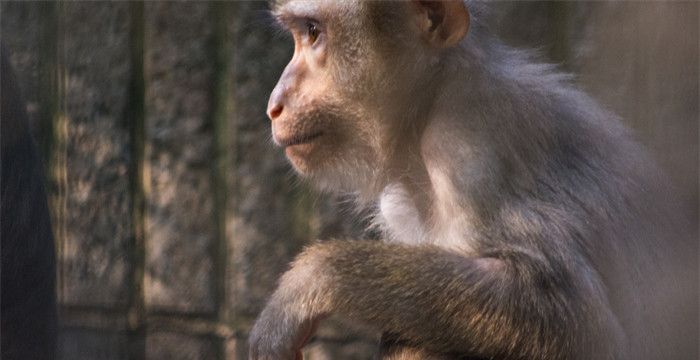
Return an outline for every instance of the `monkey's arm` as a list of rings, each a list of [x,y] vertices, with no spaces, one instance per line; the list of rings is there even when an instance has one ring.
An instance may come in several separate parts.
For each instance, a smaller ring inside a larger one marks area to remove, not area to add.
[[[251,334],[251,358],[292,358],[311,334],[314,321],[327,314],[334,313],[362,321],[408,342],[436,351],[450,349],[456,353],[487,357],[502,356],[547,359],[569,359],[580,347],[601,348],[597,352],[609,354],[611,338],[598,338],[598,334],[609,334],[611,329],[616,332],[616,323],[607,305],[603,291],[594,273],[583,264],[566,264],[537,252],[512,250],[502,251],[495,250],[481,257],[466,257],[431,246],[418,247],[365,241],[334,241],[311,246],[296,259],[291,270],[282,277],[279,287],[262,313]]]

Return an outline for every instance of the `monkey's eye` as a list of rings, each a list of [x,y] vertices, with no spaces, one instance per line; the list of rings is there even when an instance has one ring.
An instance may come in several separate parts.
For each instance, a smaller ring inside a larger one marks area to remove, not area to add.
[[[310,21],[306,23],[307,29],[307,35],[311,44],[314,44],[318,38],[319,37],[320,31],[316,23],[314,22]]]

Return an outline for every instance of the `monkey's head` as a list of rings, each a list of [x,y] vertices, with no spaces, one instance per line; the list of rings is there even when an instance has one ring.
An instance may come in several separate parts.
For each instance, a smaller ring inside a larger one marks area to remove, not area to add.
[[[393,172],[400,171],[402,157],[420,152],[417,148],[424,116],[429,110],[435,88],[439,82],[435,80],[442,67],[444,59],[465,35],[469,26],[469,15],[462,1],[353,1],[321,0],[317,1],[283,0],[272,3],[273,13],[280,25],[292,35],[295,46],[293,57],[285,69],[270,97],[267,113],[271,120],[274,143],[282,147],[297,172],[324,188],[365,192],[380,188]]]

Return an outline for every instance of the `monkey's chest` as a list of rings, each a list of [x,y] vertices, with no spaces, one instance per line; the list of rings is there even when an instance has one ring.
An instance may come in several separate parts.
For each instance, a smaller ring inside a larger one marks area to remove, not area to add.
[[[467,217],[457,214],[442,218],[437,217],[427,220],[420,212],[411,198],[403,187],[396,185],[392,185],[384,190],[380,198],[379,204],[380,214],[378,221],[384,233],[384,241],[414,245],[429,244],[439,246],[443,248],[469,252],[472,247],[469,240],[474,238]]]
[[[403,243],[416,245],[424,243],[428,240],[428,226],[421,217],[418,209],[402,187],[398,186],[391,186],[386,188],[383,192],[379,202],[380,214],[379,222],[384,233],[386,241]]]

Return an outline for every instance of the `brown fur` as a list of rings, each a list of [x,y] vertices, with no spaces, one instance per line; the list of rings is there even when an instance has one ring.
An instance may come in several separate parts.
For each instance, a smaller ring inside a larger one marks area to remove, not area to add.
[[[682,252],[683,228],[674,222],[672,201],[652,163],[615,117],[568,83],[568,77],[550,66],[535,62],[529,54],[503,46],[482,27],[480,5],[426,1],[399,2],[313,1],[292,0],[278,3],[273,12],[292,33],[296,46],[294,56],[273,92],[269,108],[275,142],[283,146],[296,171],[325,190],[357,192],[360,204],[378,203],[377,225],[385,231],[385,242],[334,241],[315,244],[304,251],[287,272],[250,333],[251,359],[294,359],[321,317],[334,313],[369,324],[385,333],[381,356],[386,359],[693,359],[698,328],[685,318],[697,303],[688,269],[693,257]],[[310,24],[322,34],[314,42],[304,33]],[[470,31],[462,40],[464,25],[468,24]]]

